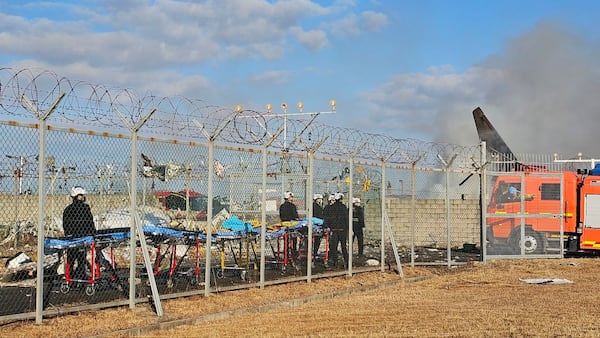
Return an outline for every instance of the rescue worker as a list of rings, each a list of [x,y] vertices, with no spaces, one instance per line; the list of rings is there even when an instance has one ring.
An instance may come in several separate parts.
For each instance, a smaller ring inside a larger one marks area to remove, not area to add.
[[[318,193],[313,195],[313,216],[322,220],[323,218],[324,207],[323,204],[323,195]]]
[[[69,195],[72,197],[72,203],[65,208],[63,212],[63,228],[65,237],[76,238],[96,235],[96,230],[90,206],[86,202],[86,190],[80,186],[73,186]],[[67,250],[67,262],[71,265],[73,273],[72,276],[76,279],[84,279],[86,274],[86,268],[91,272],[91,266],[86,257],[86,248],[71,248]]]
[[[298,216],[297,208],[295,204],[293,204],[293,200],[294,196],[292,192],[288,191],[284,193],[284,202],[280,206],[279,210],[280,220],[283,222],[297,220]]]
[[[342,254],[344,263],[344,267],[347,267],[348,257],[347,243],[348,235],[348,208],[343,203],[343,193],[335,193],[335,201],[326,210],[325,215],[326,225],[331,229],[329,252],[330,250],[328,266],[337,267],[338,255],[338,246],[341,246]]]
[[[353,198],[353,204],[352,202],[353,212],[353,242],[356,240],[358,244],[358,256],[361,257],[363,256],[364,240],[364,232],[365,228],[364,215],[364,210],[362,206],[361,207],[361,202],[360,198]]]
[[[323,202],[323,195],[316,193],[313,197],[313,217],[323,220],[324,213]],[[313,250],[313,258],[317,257],[322,237],[322,235],[317,235],[313,234],[314,239]]]
[[[279,212],[281,222],[290,222],[298,219],[298,214],[296,205],[293,202],[294,194],[290,191],[286,191],[284,194],[284,202],[280,205]],[[297,239],[295,235],[291,233],[289,233],[291,240],[288,244],[291,246],[290,252],[295,260],[297,256]]]

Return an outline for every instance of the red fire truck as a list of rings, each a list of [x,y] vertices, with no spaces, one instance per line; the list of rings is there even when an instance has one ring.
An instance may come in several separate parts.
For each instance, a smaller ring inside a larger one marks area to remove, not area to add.
[[[575,172],[523,172],[519,175],[496,176],[494,186],[487,207],[487,239],[490,244],[505,244],[513,248],[518,252],[522,250],[526,253],[546,253],[560,248],[560,239],[565,240],[564,250],[574,252],[584,250],[600,250],[600,175],[600,168],[596,170]]]
[[[600,164],[596,164],[593,169],[581,169],[574,171],[550,171],[540,166],[531,166],[520,164],[480,109],[478,108],[473,112],[480,140],[488,144],[488,150],[502,149],[505,157],[511,160],[512,165],[493,172],[491,180],[493,184],[487,203],[486,218],[486,239],[490,248],[503,245],[511,249],[510,253],[543,254],[562,249],[566,252],[577,252],[600,253]]]

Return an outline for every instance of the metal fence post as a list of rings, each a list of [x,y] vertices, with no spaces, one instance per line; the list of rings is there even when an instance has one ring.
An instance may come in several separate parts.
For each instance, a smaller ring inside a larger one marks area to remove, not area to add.
[[[44,208],[45,204],[44,173],[45,167],[44,162],[46,146],[46,121],[49,116],[56,108],[65,95],[63,91],[48,108],[45,112],[41,112],[23,93],[20,98],[23,105],[37,116],[39,120],[39,143],[38,166],[38,218],[37,241],[37,260],[36,271],[37,275],[36,282],[36,323],[41,325],[43,316],[43,296],[44,292],[43,288],[44,270],[44,246],[45,230],[44,223],[45,215]]]

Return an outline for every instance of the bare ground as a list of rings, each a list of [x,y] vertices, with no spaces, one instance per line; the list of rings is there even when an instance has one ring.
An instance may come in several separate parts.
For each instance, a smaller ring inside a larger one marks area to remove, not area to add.
[[[127,336],[135,333],[151,337],[258,337],[303,336],[326,337],[336,336],[415,337],[581,337],[600,336],[600,328],[597,324],[600,305],[598,301],[597,288],[600,277],[600,259],[563,259],[492,261],[485,264],[475,263],[452,269],[446,268],[404,267],[404,280],[392,272],[372,272],[355,275],[315,280],[310,283],[300,282],[254,289],[227,292],[208,297],[198,296],[162,302],[165,316],[157,318],[147,305],[140,305],[134,310],[122,308],[80,313],[47,319],[40,325],[29,322],[10,323],[0,327],[0,337],[26,337]],[[563,279],[573,282],[566,284],[528,284],[521,279]]]

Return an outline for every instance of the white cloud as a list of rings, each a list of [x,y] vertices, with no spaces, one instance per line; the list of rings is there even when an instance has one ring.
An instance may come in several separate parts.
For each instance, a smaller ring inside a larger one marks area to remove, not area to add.
[[[303,46],[310,50],[317,50],[325,47],[328,43],[327,37],[325,32],[320,30],[305,31],[300,27],[293,27],[291,31],[294,36],[300,41]]]
[[[362,26],[365,30],[370,31],[377,31],[388,24],[389,20],[388,20],[387,16],[382,13],[379,13],[371,11],[366,11],[361,14],[361,18]]]
[[[367,32],[379,31],[389,23],[389,19],[385,14],[372,11],[365,11],[358,15],[354,14],[347,14],[338,19],[334,20],[330,23],[323,24],[324,27],[333,34],[340,37],[352,37],[361,35]]]
[[[279,70],[272,70],[256,75],[251,78],[251,81],[256,82],[268,83],[272,84],[283,83],[287,82],[289,79],[289,74],[287,71]]]
[[[337,20],[336,20],[331,23],[326,24],[322,25],[332,32],[332,34],[343,37],[348,36],[358,36],[361,32],[359,26],[359,18],[355,15],[350,15]]]

